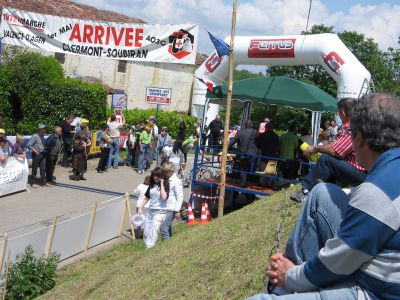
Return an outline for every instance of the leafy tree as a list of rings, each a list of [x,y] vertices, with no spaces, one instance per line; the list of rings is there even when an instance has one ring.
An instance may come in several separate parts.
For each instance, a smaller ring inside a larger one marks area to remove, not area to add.
[[[36,131],[38,123],[45,123],[49,128],[60,123],[66,115],[73,114],[81,116],[90,120],[92,128],[98,128],[106,118],[107,92],[100,84],[91,84],[75,79],[65,78],[63,68],[54,57],[46,56],[31,52],[15,54],[3,68],[0,78],[0,103],[1,107],[0,116],[8,134],[31,134]]]

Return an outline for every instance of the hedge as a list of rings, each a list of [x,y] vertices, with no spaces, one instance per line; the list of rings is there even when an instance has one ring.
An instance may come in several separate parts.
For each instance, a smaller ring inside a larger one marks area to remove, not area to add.
[[[186,114],[161,110],[159,110],[157,120],[158,127],[161,129],[163,127],[167,127],[172,138],[176,138],[179,126],[181,116],[183,116],[187,127],[186,132],[186,136],[188,138],[195,128],[197,119],[196,117],[189,116]],[[147,120],[151,116],[156,116],[156,110],[154,109],[143,110],[137,109],[132,109],[128,110],[124,110],[123,113],[125,117],[125,121],[130,125],[134,125],[137,121],[141,122]],[[110,116],[113,114],[113,110],[108,110],[107,114]]]
[[[3,66],[0,78],[0,118],[0,125],[5,127],[7,134],[31,134],[37,131],[37,124],[44,123],[49,128],[61,123],[67,115],[72,114],[86,118],[90,120],[92,128],[98,128],[104,121],[106,117],[107,99],[107,92],[102,85],[86,83],[77,79],[65,78],[62,66],[54,57],[46,56],[31,52],[27,52],[15,56],[7,65]]]

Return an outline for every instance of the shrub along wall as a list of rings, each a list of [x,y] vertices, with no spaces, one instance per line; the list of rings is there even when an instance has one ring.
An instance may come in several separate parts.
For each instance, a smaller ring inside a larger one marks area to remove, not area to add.
[[[99,84],[92,84],[69,78],[65,78],[62,66],[54,57],[43,56],[37,53],[28,52],[15,56],[8,64],[3,66],[0,78],[0,126],[4,126],[8,135],[19,133],[28,135],[37,131],[37,125],[42,122],[50,128],[55,125],[60,124],[67,115],[72,114],[86,118],[90,120],[92,128],[97,128],[106,120],[107,92],[104,87]]]
[[[158,113],[157,123],[161,131],[161,127],[167,127],[172,138],[176,138],[179,126],[181,115],[184,119],[186,124],[186,137],[189,137],[195,128],[195,124],[198,118],[181,113],[164,111],[160,109]],[[143,110],[137,109],[131,109],[129,110],[124,110],[123,112],[126,121],[129,125],[133,125],[137,121],[141,122],[147,120],[151,115],[156,116],[156,110],[154,109]],[[108,117],[112,115],[113,111],[108,109]]]

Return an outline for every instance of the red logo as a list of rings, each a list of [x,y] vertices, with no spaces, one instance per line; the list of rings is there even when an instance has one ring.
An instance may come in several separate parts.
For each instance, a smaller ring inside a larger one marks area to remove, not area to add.
[[[189,32],[185,30],[181,29],[179,31],[175,32],[170,36],[169,37],[169,43],[168,52],[178,59],[181,59],[189,55],[193,52],[194,36]]]
[[[217,53],[213,53],[206,61],[205,63],[205,67],[209,73],[212,73],[220,64],[221,60],[218,55]]]
[[[332,51],[327,55],[325,56],[322,52],[321,55],[325,63],[329,68],[329,69],[335,73],[339,76],[341,76],[340,69],[343,64],[345,64],[345,62],[336,52]]]
[[[296,39],[257,39],[251,40],[249,45],[248,52],[248,58],[286,58],[295,57],[295,53],[294,51]]]

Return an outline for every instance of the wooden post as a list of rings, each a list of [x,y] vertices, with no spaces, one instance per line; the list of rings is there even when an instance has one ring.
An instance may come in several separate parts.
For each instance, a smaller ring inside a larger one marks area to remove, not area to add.
[[[87,251],[89,247],[91,235],[92,233],[95,220],[96,216],[97,208],[98,204],[96,203],[95,203],[92,214],[89,226],[88,231],[85,242],[85,251]]]
[[[128,214],[130,227],[132,232],[132,239],[134,240],[135,238],[134,227],[131,221],[132,217],[131,207],[130,202],[130,194],[128,193],[125,194],[126,200],[127,210]]]
[[[127,197],[128,193],[126,193],[125,196],[123,212],[121,219],[119,232],[119,236],[121,236],[123,231],[125,219],[126,219],[127,205],[126,201]]]
[[[233,77],[233,56],[234,42],[236,22],[237,4],[237,0],[234,0],[233,4],[232,23],[231,35],[230,42],[229,65],[229,77],[227,97],[226,108],[225,124],[224,129],[224,135],[222,155],[221,171],[220,194],[218,205],[218,217],[222,217],[224,212],[224,201],[225,195],[226,177],[227,155],[229,139],[230,118],[231,110],[232,95]]]
[[[7,285],[8,277],[9,268],[11,255],[11,249],[8,253],[7,261],[6,263],[5,278],[3,286],[3,294],[2,299],[5,300],[6,298]]]
[[[4,238],[2,242],[2,246],[0,254],[0,273],[1,275],[4,260],[6,248],[8,240],[8,235],[9,234],[5,233]]]
[[[51,249],[55,231],[57,222],[58,221],[58,217],[57,215],[54,219],[53,224],[51,225],[48,237],[45,251],[44,256],[46,258],[49,256]]]

